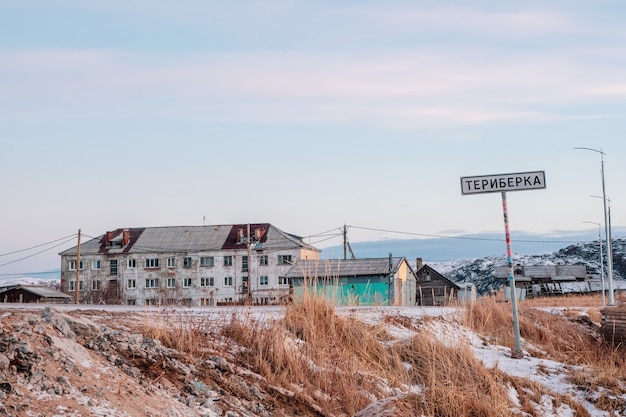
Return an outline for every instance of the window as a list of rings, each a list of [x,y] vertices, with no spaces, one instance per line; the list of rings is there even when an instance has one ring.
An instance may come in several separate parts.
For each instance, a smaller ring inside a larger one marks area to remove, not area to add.
[[[157,258],[146,258],[145,263],[145,268],[158,268],[159,266],[159,259]]]
[[[77,261],[75,260],[70,260],[69,263],[68,269],[71,271],[75,271],[76,269]],[[80,270],[83,270],[83,261],[80,261]]]
[[[127,299],[127,300],[126,304],[129,305],[136,305],[136,300],[134,299]]]
[[[127,262],[127,266],[129,269],[133,269],[136,268],[137,263],[136,260],[137,259],[128,259]]]
[[[267,286],[268,284],[268,276],[260,276],[259,279],[259,285],[262,286]]]
[[[192,258],[190,257],[185,257],[183,260],[183,267],[186,268],[191,268],[192,266]]]
[[[214,304],[214,299],[212,298],[200,298],[199,301],[200,302],[200,306],[213,306]]]
[[[174,278],[168,278],[167,281],[167,288],[175,288],[176,286],[176,279]]]
[[[135,289],[136,287],[136,280],[134,279],[131,279],[127,280],[127,288],[130,289]]]
[[[248,257],[249,256],[246,255],[242,256],[242,271],[248,271]]]
[[[73,281],[69,281],[69,291],[75,291],[76,287],[75,286],[75,280]],[[79,291],[82,291],[84,286],[84,281],[80,280],[82,281],[79,281]]]
[[[231,286],[233,285],[233,281],[232,277],[228,276],[226,277],[224,277],[224,286]]]
[[[233,257],[231,256],[224,256],[224,266],[232,266],[233,262]]]
[[[99,260],[92,260],[92,269],[95,270],[99,270],[101,267],[101,261]]]
[[[150,278],[145,280],[145,287],[148,288],[157,288],[158,286],[158,279],[154,278]]]
[[[109,242],[107,248],[121,248],[123,245],[122,241],[118,239],[119,240],[113,240]]]
[[[214,265],[214,257],[212,256],[208,257],[201,257],[200,260],[200,266],[205,267],[213,267]]]
[[[92,290],[97,291],[99,291],[101,288],[101,282],[99,280],[96,280],[92,281]]]
[[[200,286],[203,287],[213,287],[214,285],[214,277],[202,277],[200,280]]]
[[[281,285],[286,285],[288,284],[288,280],[287,278],[283,276],[279,276],[278,279],[278,284]]]
[[[171,258],[167,258],[166,263],[167,267],[170,268],[175,267],[175,258],[173,257],[169,257]]]
[[[281,265],[292,265],[293,263],[292,259],[292,255],[278,255],[278,264]]]
[[[192,287],[192,278],[183,278],[183,286],[184,288],[188,288]]]
[[[262,266],[267,266],[268,264],[268,255],[262,255],[258,257],[259,261],[259,265]]]
[[[118,260],[116,259],[111,259],[110,262],[110,270],[109,275],[112,276],[117,276],[118,274]]]
[[[422,276],[423,281],[431,281],[430,271],[429,273],[429,271],[425,271],[423,275]]]

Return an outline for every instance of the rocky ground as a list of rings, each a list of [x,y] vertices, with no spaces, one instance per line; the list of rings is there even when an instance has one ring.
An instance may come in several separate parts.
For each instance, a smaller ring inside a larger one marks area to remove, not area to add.
[[[166,316],[165,327],[192,326],[199,320],[203,323],[215,323],[216,328],[229,322],[237,314],[242,314],[237,320],[253,317],[256,324],[284,316],[284,311],[278,308],[232,310],[225,308],[177,311],[160,310],[156,312],[111,306],[79,309],[72,305],[60,307],[1,305],[0,310],[0,415],[37,417],[80,416],[125,417],[162,416],[245,417],[346,415],[340,411],[322,413],[317,392],[303,392],[287,380],[282,386],[273,385],[242,361],[250,353],[229,339],[220,340],[219,331],[209,331],[201,343],[202,355],[193,356],[166,346],[153,336],[148,338],[147,329],[164,328],[156,324]],[[518,378],[525,378],[558,398],[566,395],[583,405],[587,411],[586,416],[616,416],[626,410],[622,379],[606,378],[608,386],[598,386],[599,379],[594,377],[592,385],[564,381],[569,369],[583,367],[575,364],[564,365],[546,358],[540,349],[525,342],[524,347],[538,355],[527,353],[523,360],[509,358],[510,350],[479,337],[460,326],[454,309],[385,307],[381,308],[347,308],[339,310],[338,314],[352,316],[371,324],[384,322],[388,338],[398,340],[414,337],[417,326],[431,329],[429,333],[444,341],[463,339],[485,365]],[[551,310],[557,312],[535,320],[555,320],[548,328],[566,327],[557,333],[579,337],[586,334],[599,338],[598,325],[590,321],[587,314],[578,316],[572,308]],[[354,415],[361,417],[409,417],[416,414],[399,393],[391,389],[387,396],[371,403]],[[575,409],[561,405],[557,411],[540,401],[532,406],[537,410],[534,415],[562,417],[576,415]],[[610,395],[617,413],[608,413],[599,408],[601,395]],[[559,310],[577,317],[565,321]],[[556,399],[549,404],[560,404]]]
[[[238,367],[225,356],[212,356],[202,361],[163,346],[159,341],[145,337],[132,324],[145,322],[133,319],[131,313],[108,313],[93,311],[70,311],[66,313],[48,309],[42,310],[1,310],[0,341],[0,415],[15,416],[204,416],[312,416],[319,415],[312,406],[299,403],[289,391],[268,385],[260,376]]]

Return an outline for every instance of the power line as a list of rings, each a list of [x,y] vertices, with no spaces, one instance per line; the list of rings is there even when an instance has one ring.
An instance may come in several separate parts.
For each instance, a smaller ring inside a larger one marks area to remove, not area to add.
[[[76,236],[76,234],[74,234],[45,243],[34,246],[29,248],[23,249],[18,250],[10,252],[4,254],[0,254],[0,257],[14,254],[27,251],[52,244],[65,239],[72,238]]]
[[[372,228],[357,226],[349,226],[347,227],[358,229],[380,232],[399,234],[434,238],[451,239],[465,240],[486,241],[496,241],[501,242],[505,239],[495,238],[486,238],[463,236],[451,236],[432,234],[418,233],[412,232],[398,231],[383,229]],[[530,240],[516,239],[516,242],[533,243],[576,243],[579,241],[569,240]]]
[[[48,251],[56,247],[63,245],[72,240],[74,236],[72,236],[72,238],[57,244],[51,247],[27,256],[11,261],[1,264],[0,263],[0,267],[4,266],[24,260],[35,256]]]

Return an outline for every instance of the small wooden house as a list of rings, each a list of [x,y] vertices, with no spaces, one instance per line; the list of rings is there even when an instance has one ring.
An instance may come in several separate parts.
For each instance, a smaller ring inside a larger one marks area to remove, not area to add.
[[[388,258],[305,260],[301,259],[296,262],[288,272],[286,276],[293,288],[293,295],[296,300],[301,299],[307,291],[326,297],[336,305],[384,305],[411,306],[415,305],[415,274],[405,257],[393,257]]]
[[[14,286],[5,287],[0,289],[0,302],[7,303],[44,303],[63,304],[72,303],[73,299],[71,296],[62,292],[43,286],[13,285]]]
[[[446,305],[454,300],[458,300],[459,294],[462,290],[464,295],[469,292],[471,298],[472,293],[471,289],[463,288],[459,285],[448,279],[430,266],[423,263],[422,258],[416,258],[416,275],[417,279],[416,286],[416,299],[417,305],[426,306],[437,306]]]

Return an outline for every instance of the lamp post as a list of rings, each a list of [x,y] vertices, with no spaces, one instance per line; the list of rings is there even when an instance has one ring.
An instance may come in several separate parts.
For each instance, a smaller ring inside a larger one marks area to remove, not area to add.
[[[605,234],[607,242],[607,250],[608,286],[609,300],[607,305],[612,306],[616,303],[614,301],[613,280],[612,244],[609,227],[609,223],[607,207],[607,201],[605,188],[604,165],[603,157],[605,154],[602,149],[598,150],[593,148],[581,147],[574,147],[574,149],[592,151],[600,154],[601,160],[602,195],[605,221]]]
[[[605,298],[605,281],[604,264],[602,243],[601,234],[601,223],[592,222],[588,221],[582,221],[585,223],[594,224],[598,226],[598,234],[599,238],[598,238],[600,250],[601,282],[602,305],[603,309],[606,305]]]

